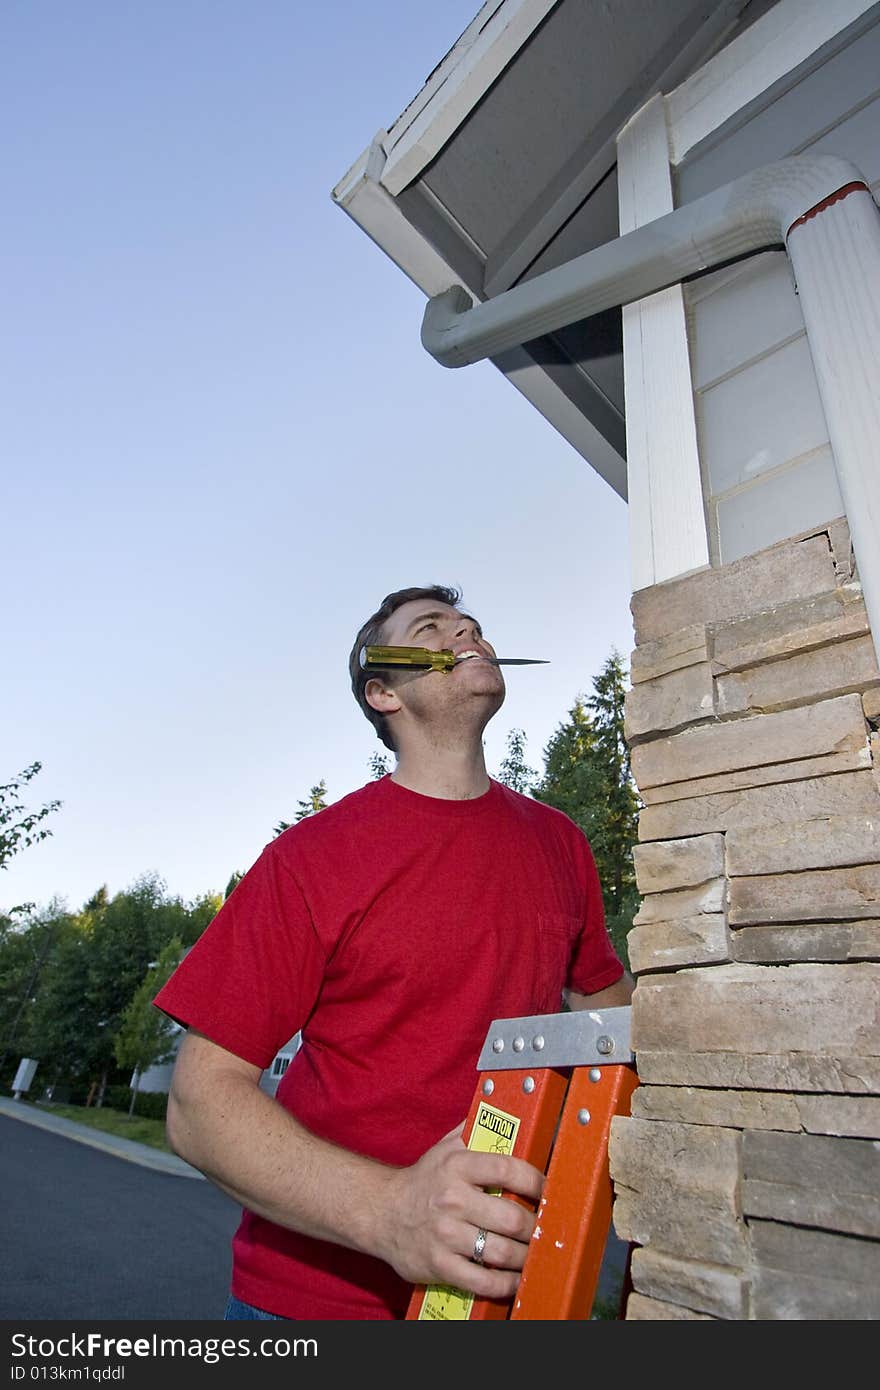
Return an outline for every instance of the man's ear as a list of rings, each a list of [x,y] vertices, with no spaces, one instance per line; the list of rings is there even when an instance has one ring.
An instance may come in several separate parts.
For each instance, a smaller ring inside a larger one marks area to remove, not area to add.
[[[396,712],[401,708],[400,701],[394,690],[377,677],[372,677],[366,684],[364,690],[365,696],[369,705],[378,712],[384,715]]]

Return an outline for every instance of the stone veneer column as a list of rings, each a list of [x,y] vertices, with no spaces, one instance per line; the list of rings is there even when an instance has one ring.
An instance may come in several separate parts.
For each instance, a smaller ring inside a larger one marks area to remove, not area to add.
[[[880,740],[880,676],[844,519],[740,560],[642,590],[632,600],[635,633],[626,721],[633,771],[643,801],[635,863],[642,903],[628,942],[636,983],[632,1037],[640,1079],[631,1118],[613,1121],[611,1148],[616,1233],[635,1244],[627,1319],[874,1319],[880,1316]]]

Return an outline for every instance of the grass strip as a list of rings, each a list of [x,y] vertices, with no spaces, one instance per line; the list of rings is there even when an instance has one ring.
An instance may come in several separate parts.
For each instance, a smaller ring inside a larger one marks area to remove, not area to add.
[[[126,1114],[106,1107],[84,1107],[55,1104],[42,1104],[40,1108],[50,1113],[116,1136],[147,1145],[169,1153],[173,1152],[166,1140],[164,1121],[137,1116],[130,1117]]]

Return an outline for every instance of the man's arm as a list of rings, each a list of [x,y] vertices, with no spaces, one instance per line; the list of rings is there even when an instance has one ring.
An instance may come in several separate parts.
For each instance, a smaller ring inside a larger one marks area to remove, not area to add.
[[[589,1009],[594,1010],[630,1004],[635,982],[626,970],[623,976],[611,985],[591,995],[584,995],[568,989],[564,990],[564,997],[571,1010]]]
[[[446,1283],[489,1298],[506,1299],[514,1294],[534,1227],[535,1215],[515,1202],[488,1194],[486,1188],[502,1188],[538,1203],[544,1175],[520,1158],[466,1150],[459,1128],[443,1138],[411,1167],[395,1168],[348,1151],[313,1135],[259,1087],[260,1069],[191,1030],[185,1036],[175,1066],[168,1106],[167,1133],[173,1149],[243,1206],[281,1226],[377,1256],[412,1283]],[[470,1259],[479,1228],[489,1232],[482,1266]]]

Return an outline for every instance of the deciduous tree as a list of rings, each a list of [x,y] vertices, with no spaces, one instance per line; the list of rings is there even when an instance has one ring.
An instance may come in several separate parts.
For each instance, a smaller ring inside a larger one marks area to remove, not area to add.
[[[43,824],[46,818],[61,807],[62,803],[56,799],[46,803],[36,811],[28,811],[20,797],[21,790],[40,772],[42,764],[36,760],[6,784],[0,785],[0,868],[5,868],[14,854],[52,834],[52,830]]]
[[[164,946],[157,959],[149,963],[143,979],[121,1015],[119,1027],[113,1039],[115,1056],[120,1067],[133,1069],[131,1086],[132,1094],[129,1115],[133,1114],[142,1075],[152,1066],[170,1061],[174,1054],[174,1039],[178,1030],[175,1024],[153,1004],[153,998],[179,964],[184,952],[184,944],[177,935]]]

